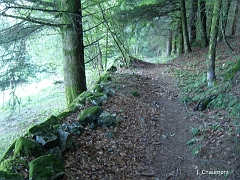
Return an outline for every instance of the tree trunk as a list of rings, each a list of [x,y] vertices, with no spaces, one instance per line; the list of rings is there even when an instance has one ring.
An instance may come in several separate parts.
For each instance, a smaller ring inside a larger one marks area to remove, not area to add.
[[[234,36],[236,32],[237,21],[238,11],[238,7],[240,3],[240,0],[236,0],[235,3],[234,10],[233,8],[234,13],[234,17],[231,29],[231,35]]]
[[[86,77],[85,72],[84,55],[83,36],[82,25],[81,0],[60,0],[59,4],[61,11],[70,12],[68,13],[63,13],[61,17],[62,24],[67,24],[61,27],[62,37],[62,42],[64,61],[64,73],[65,89],[67,104],[68,105],[81,93],[86,90]]]
[[[182,28],[183,32],[184,46],[185,53],[188,53],[192,51],[190,45],[188,33],[187,26],[186,10],[185,5],[185,0],[180,0],[181,12]]]
[[[196,39],[196,26],[197,12],[198,4],[198,0],[192,0],[191,11],[189,17],[189,37],[190,43],[193,43]]]
[[[173,35],[172,42],[172,53],[170,54],[176,54],[177,50],[177,33],[175,32],[171,35]]]
[[[216,48],[217,40],[219,21],[219,14],[221,7],[221,0],[215,0],[214,5],[212,20],[211,30],[210,35],[210,39],[209,50],[207,60],[207,77],[208,85],[209,87],[214,86],[215,81],[216,77],[215,72],[215,66]]]
[[[179,55],[183,54],[183,44],[184,46],[183,41],[183,34],[182,27],[181,18],[180,21],[178,29],[178,45],[177,52]]]
[[[169,57],[171,56],[172,50],[172,31],[173,30],[169,29],[168,37],[167,44],[166,56]]]
[[[228,18],[229,10],[231,2],[232,1],[228,0],[224,2],[223,1],[223,5],[221,17],[221,27],[220,25],[221,29],[221,33],[222,32],[219,36],[220,36],[219,39],[225,38],[224,39],[225,41],[226,29]]]
[[[210,44],[209,43],[207,36],[207,32],[206,19],[206,9],[205,0],[199,0],[199,9],[200,13],[199,14],[200,26],[200,30],[201,38],[203,42],[203,46],[206,47]]]

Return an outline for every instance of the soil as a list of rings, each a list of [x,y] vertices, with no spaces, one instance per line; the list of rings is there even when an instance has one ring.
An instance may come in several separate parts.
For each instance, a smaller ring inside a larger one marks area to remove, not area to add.
[[[180,91],[177,87],[171,72],[169,68],[180,68],[180,61],[174,61],[174,63],[156,65],[138,60],[133,63],[133,68],[125,69],[119,69],[118,72],[113,74],[112,85],[116,91],[116,95],[109,97],[108,101],[102,105],[103,110],[116,114],[123,119],[116,128],[105,128],[99,127],[95,130],[90,130],[80,136],[75,136],[76,149],[71,152],[67,152],[64,156],[65,160],[66,176],[63,178],[69,180],[84,179],[94,179],[119,180],[131,179],[135,180],[182,179],[196,180],[229,179],[240,179],[240,143],[239,134],[236,134],[235,127],[230,123],[232,120],[224,110],[207,110],[204,112],[193,112],[193,107],[189,107],[184,104],[179,102],[178,98]],[[217,120],[222,125],[215,127],[214,125]]]

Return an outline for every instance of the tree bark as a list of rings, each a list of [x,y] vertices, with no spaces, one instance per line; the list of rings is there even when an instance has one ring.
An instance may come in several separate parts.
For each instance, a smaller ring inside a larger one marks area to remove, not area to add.
[[[183,38],[183,34],[182,27],[181,18],[180,21],[178,29],[178,39],[177,37],[178,45],[177,51],[178,55],[184,54],[183,53],[183,45],[184,47]]]
[[[209,50],[207,60],[207,76],[208,86],[210,87],[214,86],[215,81],[216,77],[215,72],[215,67],[216,49],[217,40],[219,21],[219,14],[221,7],[221,0],[215,0],[214,5],[212,20],[211,30],[210,35],[210,39]]]
[[[82,25],[81,0],[60,0],[59,4],[61,11],[68,12],[70,13],[63,13],[61,17],[62,24],[68,24],[61,27],[62,37],[62,42],[64,61],[64,71],[65,91],[66,95],[67,105],[70,105],[73,100],[80,94],[86,90],[86,77],[85,73],[84,54],[83,36]]]
[[[172,50],[172,31],[173,30],[169,29],[168,37],[167,44],[166,56],[169,57],[171,56]]]
[[[189,17],[189,37],[190,43],[194,43],[192,42],[196,41],[196,26],[197,14],[198,4],[198,0],[192,0],[191,5],[191,11]]]
[[[177,35],[179,35],[175,32],[171,35],[173,36],[172,39],[172,53],[170,54],[176,54],[177,50]]]
[[[228,18],[229,10],[231,3],[231,1],[229,0],[227,0],[224,5],[222,12],[222,16],[221,27],[223,39],[225,37],[226,33],[226,29]]]
[[[199,0],[199,12],[200,10],[199,16],[200,26],[200,30],[201,38],[203,42],[203,46],[206,47],[209,45],[209,41],[207,35],[206,16],[207,18],[206,13],[206,9],[205,0]]]
[[[181,12],[182,28],[183,32],[184,46],[185,53],[188,53],[192,51],[190,45],[188,33],[187,23],[186,10],[185,4],[185,0],[180,0]]]
[[[236,32],[237,21],[238,17],[237,19],[238,13],[238,9],[240,2],[240,0],[236,0],[234,3],[235,3],[234,10],[233,8],[234,13],[234,17],[231,29],[231,35],[234,36]]]

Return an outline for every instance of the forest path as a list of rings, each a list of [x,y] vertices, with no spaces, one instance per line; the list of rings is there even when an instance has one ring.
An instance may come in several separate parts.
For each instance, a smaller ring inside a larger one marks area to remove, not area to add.
[[[141,61],[136,61],[131,69],[120,69],[119,72],[113,74],[112,82],[117,94],[109,98],[107,102],[102,105],[103,109],[111,113],[115,113],[123,119],[117,128],[101,128],[85,133],[78,139],[79,147],[75,153],[65,153],[66,179],[95,179],[118,180],[132,179],[136,180],[183,179],[195,180],[210,179],[227,179],[222,176],[216,175],[212,177],[198,174],[202,172],[202,162],[196,156],[192,155],[192,151],[186,143],[188,140],[192,139],[191,128],[195,125],[203,122],[199,119],[193,118],[190,110],[178,101],[179,90],[175,85],[174,79],[168,69],[177,65],[175,64],[167,64],[157,65],[148,63]]]

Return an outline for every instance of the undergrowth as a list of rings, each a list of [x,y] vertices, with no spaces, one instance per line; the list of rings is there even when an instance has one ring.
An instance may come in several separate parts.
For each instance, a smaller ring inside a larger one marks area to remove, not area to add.
[[[208,108],[219,109],[225,109],[229,112],[229,116],[234,117],[238,119],[240,118],[240,108],[239,97],[233,90],[239,83],[240,61],[239,56],[238,59],[233,60],[233,59],[229,60],[225,63],[221,62],[216,63],[216,75],[217,77],[216,86],[209,88],[207,86],[207,80],[206,73],[203,68],[196,62],[192,62],[187,64],[184,69],[173,69],[174,76],[176,77],[178,86],[181,88],[182,92],[180,96],[179,100],[189,105],[194,104],[207,97],[214,96],[216,97],[209,103]]]

